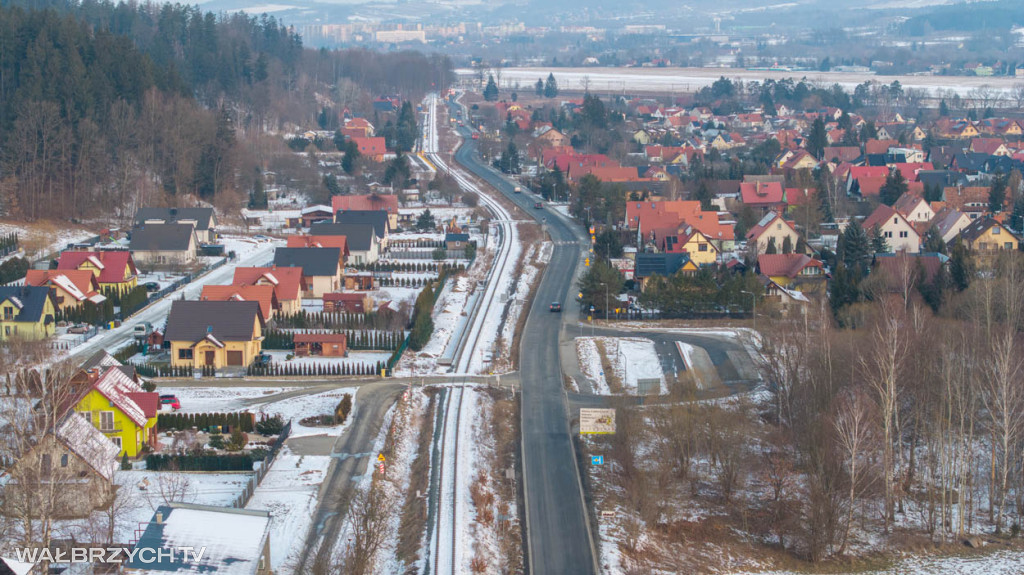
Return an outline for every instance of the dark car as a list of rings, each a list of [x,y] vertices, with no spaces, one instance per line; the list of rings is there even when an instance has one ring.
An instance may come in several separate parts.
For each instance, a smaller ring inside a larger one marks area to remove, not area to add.
[[[175,411],[179,410],[181,406],[179,399],[175,395],[171,394],[160,395],[160,405],[162,409],[165,405],[169,407]]]
[[[253,360],[253,366],[262,368],[269,367],[272,361],[272,356],[267,353],[262,353]]]
[[[155,292],[161,290],[159,283],[155,282],[145,282],[144,286],[148,292]]]
[[[543,209],[544,205],[543,206],[543,202],[535,202],[534,204],[534,208],[537,209]]]
[[[562,307],[560,303],[558,302],[554,302],[550,304],[549,309],[552,312],[557,312],[555,313],[561,312]]]

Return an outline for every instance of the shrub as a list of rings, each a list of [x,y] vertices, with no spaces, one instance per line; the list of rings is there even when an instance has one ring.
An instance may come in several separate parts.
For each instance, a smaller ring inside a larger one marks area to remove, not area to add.
[[[263,417],[256,423],[255,428],[256,432],[265,436],[278,435],[283,431],[284,423],[282,418],[279,414],[272,417]]]
[[[219,434],[212,434],[209,438],[208,443],[211,449],[224,449],[225,445],[223,435]]]
[[[232,430],[230,436],[230,440],[225,447],[229,451],[239,451],[245,447],[247,440],[245,435],[236,425]]]
[[[351,394],[345,393],[335,410],[335,416],[336,424],[341,424],[345,422],[351,411],[352,405],[352,398]]]

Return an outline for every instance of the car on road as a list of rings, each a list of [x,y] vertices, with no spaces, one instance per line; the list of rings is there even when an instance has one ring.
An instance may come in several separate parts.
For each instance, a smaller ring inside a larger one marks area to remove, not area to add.
[[[520,186],[515,186],[513,191],[517,194],[521,193],[522,189]]]
[[[550,304],[549,308],[550,312],[560,313],[561,311],[561,306],[560,302],[554,302]]]
[[[160,397],[160,409],[168,408],[174,411],[180,410],[181,406],[179,399],[175,395],[171,394],[161,394]]]
[[[471,137],[474,140],[479,140],[479,133],[473,133]]]
[[[142,341],[147,339],[149,335],[153,332],[153,325],[149,322],[140,322],[133,327],[133,335],[136,340]]]
[[[534,204],[534,208],[537,209],[543,209],[544,205],[543,202],[535,202]]]
[[[160,286],[158,282],[145,282],[144,286],[148,292],[155,292],[161,290]]]

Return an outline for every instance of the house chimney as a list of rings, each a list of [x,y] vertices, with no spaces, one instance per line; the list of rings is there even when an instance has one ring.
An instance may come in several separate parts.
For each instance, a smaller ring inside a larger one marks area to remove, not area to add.
[[[163,522],[163,513],[159,511],[155,513],[155,523],[159,525],[164,523]]]

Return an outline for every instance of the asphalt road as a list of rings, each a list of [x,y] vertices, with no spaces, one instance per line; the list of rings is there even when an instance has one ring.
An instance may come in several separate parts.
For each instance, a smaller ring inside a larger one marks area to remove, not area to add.
[[[520,377],[522,392],[522,435],[524,497],[526,509],[526,555],[530,573],[538,575],[592,574],[597,572],[593,542],[573,448],[567,403],[563,390],[559,354],[559,337],[564,314],[550,313],[547,306],[554,301],[571,301],[576,270],[581,258],[581,242],[587,240],[581,230],[550,210],[533,208],[536,197],[528,193],[514,194],[514,185],[477,161],[475,143],[464,128],[465,141],[455,156],[459,163],[504,194],[524,212],[542,222],[555,244],[551,260],[544,273],[526,323],[520,351]]]

